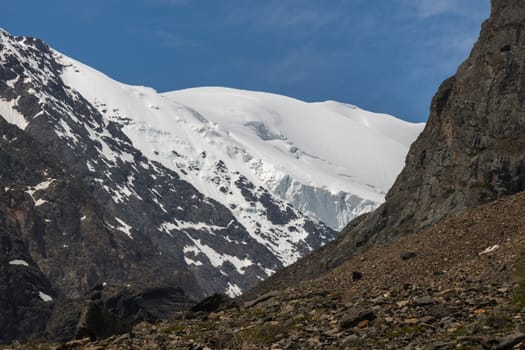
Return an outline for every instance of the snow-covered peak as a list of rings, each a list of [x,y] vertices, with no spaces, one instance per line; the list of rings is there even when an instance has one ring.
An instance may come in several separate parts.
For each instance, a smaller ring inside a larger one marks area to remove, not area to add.
[[[250,148],[253,153],[257,152],[266,157],[290,175],[306,184],[329,189],[333,193],[344,191],[356,194],[368,199],[380,202],[402,168],[408,147],[421,131],[424,124],[408,123],[388,115],[372,113],[353,106],[332,101],[317,103],[309,103],[283,96],[267,93],[215,87],[204,87],[171,92],[164,95],[195,110],[212,122],[224,128]]]
[[[156,257],[155,264],[165,264],[170,280],[173,272],[193,275],[202,293],[225,292],[236,294],[336,237],[336,232],[328,227],[339,228],[355,216],[373,209],[382,199],[388,179],[382,173],[374,174],[375,168],[362,169],[377,145],[390,155],[380,159],[394,170],[393,159],[406,150],[396,137],[389,137],[388,130],[370,126],[371,122],[356,114],[357,108],[331,102],[307,103],[282,96],[229,89],[210,88],[161,94],[150,88],[122,84],[91,68],[54,51],[38,39],[0,35],[0,69],[4,84],[0,92],[0,113],[62,159],[68,168],[91,188],[97,202],[105,208],[103,226],[125,250],[145,247],[138,256]],[[45,175],[41,183],[32,183],[25,191],[34,199],[36,210],[44,210],[54,203],[49,194],[58,178]],[[78,213],[80,223],[93,220],[85,213]],[[66,241],[72,233],[72,229],[59,232]],[[139,264],[136,258],[130,256],[125,265]],[[360,142],[345,141],[349,134]],[[63,242],[60,247],[69,248],[72,242]],[[344,149],[357,146],[369,149]]]
[[[310,103],[279,95],[220,87],[208,87],[188,89],[160,94],[148,87],[126,85],[113,80],[104,74],[63,55],[61,61],[65,66],[63,80],[93,103],[107,119],[124,124],[124,130],[135,146],[147,156],[176,171],[206,195],[230,206],[239,206],[239,200],[234,193],[226,193],[215,173],[218,162],[225,165],[231,179],[240,173],[251,183],[263,187],[307,214],[324,222],[335,229],[340,229],[356,216],[373,209],[384,200],[384,196],[401,169],[409,146],[421,131],[424,125],[409,123],[387,115],[368,112],[354,106],[333,101]]]

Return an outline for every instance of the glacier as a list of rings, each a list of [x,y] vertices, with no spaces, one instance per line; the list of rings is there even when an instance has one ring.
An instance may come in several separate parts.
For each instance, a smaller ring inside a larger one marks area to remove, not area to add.
[[[424,128],[424,123],[410,123],[385,114],[368,112],[352,105],[331,101],[312,103],[274,94],[219,87],[206,87],[159,93],[152,88],[122,84],[91,68],[66,56],[60,55],[64,69],[63,80],[90,101],[107,119],[124,125],[123,130],[137,148],[148,157],[175,171],[204,194],[230,207],[238,220],[255,234],[261,223],[256,209],[233,185],[240,174],[256,187],[262,187],[299,210],[336,230],[340,230],[355,217],[374,209],[384,201],[384,196],[402,167],[408,148]]]

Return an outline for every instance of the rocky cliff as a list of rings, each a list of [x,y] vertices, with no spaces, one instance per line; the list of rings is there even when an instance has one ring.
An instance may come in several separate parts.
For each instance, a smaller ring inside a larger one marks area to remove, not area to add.
[[[476,206],[525,189],[525,33],[525,4],[517,0],[493,0],[491,16],[482,26],[480,37],[467,60],[458,68],[457,73],[442,84],[432,101],[427,125],[408,153],[405,166],[387,195],[385,203],[372,213],[363,215],[352,222],[343,230],[339,238],[286,269],[258,287],[258,291],[272,288],[277,284],[284,285],[324,274],[357,253],[400,236],[414,233],[462,210]]]

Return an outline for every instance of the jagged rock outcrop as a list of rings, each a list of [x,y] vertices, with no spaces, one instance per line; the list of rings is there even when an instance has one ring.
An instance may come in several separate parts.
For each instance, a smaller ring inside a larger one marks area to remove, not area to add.
[[[0,309],[0,343],[10,342],[15,339],[25,339],[28,334],[35,335],[42,334],[46,328],[47,323],[52,311],[52,306],[48,298],[55,294],[50,283],[29,256],[26,246],[21,238],[20,228],[15,220],[11,219],[8,213],[0,208],[0,250],[4,253],[0,257]],[[5,196],[5,192],[0,188],[0,198]]]
[[[476,206],[525,189],[525,3],[517,0],[492,0],[492,16],[483,24],[480,36],[469,57],[459,68],[456,74],[441,85],[431,104],[429,120],[423,132],[412,146],[406,159],[406,165],[386,197],[386,202],[375,211],[357,218],[346,227],[339,238],[274,276],[256,289],[262,291],[277,284],[285,285],[300,280],[318,276],[339,265],[357,252],[399,236],[414,233],[464,209]]]

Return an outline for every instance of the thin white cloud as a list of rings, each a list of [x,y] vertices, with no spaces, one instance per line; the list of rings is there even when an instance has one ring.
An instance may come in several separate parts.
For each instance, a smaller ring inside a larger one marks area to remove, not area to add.
[[[157,30],[159,31],[154,31],[150,33],[153,38],[159,41],[162,46],[173,48],[194,48],[202,45],[200,42],[196,40],[181,36],[179,34],[164,30]]]
[[[236,23],[244,23],[256,29],[274,31],[279,30],[306,29],[317,29],[330,24],[337,20],[342,15],[332,6],[319,6],[311,1],[301,1],[295,0],[283,1],[270,0],[272,1],[250,2],[233,10],[227,20]]]
[[[432,17],[448,14],[452,14],[467,17],[476,17],[480,14],[476,13],[476,6],[472,6],[476,2],[469,0],[400,0],[401,5],[407,13],[420,19],[426,19]],[[474,0],[481,3],[484,0]]]
[[[413,9],[416,15],[421,18],[425,18],[452,12],[453,13],[458,11],[458,1],[450,0],[415,0],[411,0],[410,5]],[[409,1],[403,1],[408,5]]]
[[[259,75],[259,79],[269,82],[280,82],[281,87],[295,85],[313,80],[320,75],[326,74],[334,69],[341,60],[349,61],[356,55],[345,50],[329,50],[331,51],[320,50],[310,45],[306,45],[291,49],[276,60],[268,62],[264,67],[260,67]]]
[[[160,4],[172,6],[188,5],[194,2],[196,2],[196,0],[142,0],[146,3],[153,4]]]

